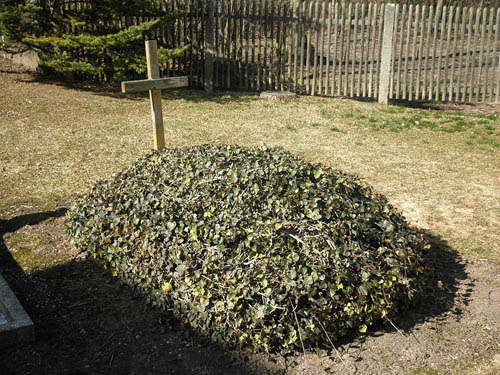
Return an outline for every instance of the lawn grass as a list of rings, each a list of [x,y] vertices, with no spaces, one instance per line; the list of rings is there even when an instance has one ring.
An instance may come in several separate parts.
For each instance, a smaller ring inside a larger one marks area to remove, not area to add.
[[[218,93],[209,97],[200,91],[185,89],[166,92],[163,100],[167,148],[215,142],[249,146],[265,144],[282,147],[312,162],[319,162],[359,176],[390,200],[414,224],[438,235],[462,256],[486,260],[493,264],[500,264],[500,131],[500,118],[493,112],[499,107],[490,107],[483,113],[474,110],[459,111],[446,107],[440,110],[362,102],[337,98],[302,97],[286,101],[267,101],[249,93]],[[56,83],[33,80],[30,75],[0,72],[0,221],[32,213],[50,211],[69,206],[77,195],[86,193],[94,183],[117,172],[152,148],[152,134],[149,103],[146,96],[119,95],[117,87],[64,86]],[[38,272],[62,264],[76,256],[64,233],[64,217],[45,220],[39,224],[5,232],[3,240],[17,263],[28,273]]]
[[[500,137],[500,120],[497,115],[469,114],[453,111],[441,111],[382,105],[342,99],[306,97],[282,102],[260,100],[256,95],[241,93],[220,93],[208,98],[198,90],[175,90],[164,95],[164,106],[167,147],[217,142],[249,146],[261,144],[278,145],[313,162],[320,162],[359,176],[387,196],[414,223],[443,236],[459,251],[499,262],[500,170],[497,154]],[[123,168],[151,148],[152,136],[148,101],[145,96],[123,96],[63,87],[48,83],[13,80],[9,77],[2,77],[1,85],[0,126],[2,178],[0,182],[0,217],[8,218],[23,210],[42,211],[68,205],[75,196],[86,192],[95,181],[107,177]]]

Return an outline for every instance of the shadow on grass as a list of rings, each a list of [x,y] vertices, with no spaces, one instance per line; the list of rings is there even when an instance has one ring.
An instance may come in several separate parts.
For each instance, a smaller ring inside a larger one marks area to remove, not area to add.
[[[118,374],[234,374],[263,373],[257,369],[269,368],[267,364],[256,364],[252,358],[246,363],[234,359],[229,353],[210,343],[208,339],[195,335],[180,325],[176,319],[147,304],[145,299],[129,288],[123,286],[96,262],[89,260],[75,260],[27,275],[10,259],[9,264],[2,262],[10,256],[4,242],[0,248],[0,271],[9,270],[6,278],[35,323],[37,338],[35,343],[9,349],[0,354],[0,373],[45,374],[92,374],[97,373]],[[407,335],[416,324],[433,318],[440,319],[452,314],[458,318],[462,313],[458,306],[468,303],[468,295],[461,295],[461,304],[456,303],[458,287],[468,278],[461,258],[446,242],[437,236],[427,233],[426,237],[432,247],[426,256],[426,283],[420,302],[413,308],[397,316],[393,320],[395,326]],[[3,234],[14,231],[25,225],[32,225],[50,217],[64,215],[65,209],[59,210],[22,216],[0,222]],[[355,333],[338,341],[336,345],[345,348],[358,345],[364,341],[365,336]],[[389,323],[375,325],[369,330],[368,335],[378,335],[396,330]],[[469,295],[475,284],[469,282],[467,286]]]
[[[68,209],[63,207],[52,211],[34,213],[22,215],[6,220],[0,219],[0,271],[7,273],[24,274],[24,272],[18,265],[12,257],[4,241],[4,234],[14,232],[25,226],[29,226],[38,224],[50,218],[55,218],[63,216]]]
[[[68,89],[92,93],[96,95],[110,97],[117,99],[136,100],[143,100],[149,98],[148,92],[144,92],[131,94],[122,94],[120,84],[116,83],[98,83],[90,81],[66,81],[60,77],[48,76],[37,74],[32,74],[27,76],[17,77],[16,80],[20,82],[35,82],[56,85]],[[217,91],[212,94],[206,94],[203,89],[191,88],[183,88],[181,89],[174,89],[162,90],[162,95],[164,99],[181,99],[195,103],[210,102],[221,104],[236,102],[237,103],[245,103],[250,102],[258,98],[259,93],[243,91]],[[6,73],[18,73],[15,71],[9,71]]]
[[[0,271],[34,322],[36,331],[36,342],[11,348],[0,352],[0,374],[162,374],[247,374],[248,370],[243,363],[237,362],[227,353],[205,339],[192,334],[171,317],[155,308],[150,307],[143,298],[129,288],[123,286],[100,265],[90,260],[75,260],[27,275],[13,258],[2,238],[0,242]],[[7,220],[0,220],[0,239],[7,233],[16,231],[26,225],[35,225],[49,218],[64,216],[66,208],[20,216]]]

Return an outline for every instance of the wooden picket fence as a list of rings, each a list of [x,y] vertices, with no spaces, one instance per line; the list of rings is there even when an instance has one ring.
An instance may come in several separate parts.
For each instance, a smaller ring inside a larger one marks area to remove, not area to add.
[[[289,90],[300,94],[376,98],[384,103],[387,99],[484,102],[497,102],[500,94],[500,46],[499,40],[500,9],[365,3],[321,2],[299,2],[295,7],[288,2],[269,0],[215,0],[205,4],[204,43],[198,43],[204,53],[193,53],[202,57],[190,64],[204,64],[203,86],[208,90]]]
[[[388,99],[469,102],[498,102],[500,94],[500,8],[487,8],[423,5],[378,4],[373,2],[254,0],[161,0],[162,7],[169,12],[183,11],[184,15],[151,37],[158,39],[160,47],[175,48],[187,45],[191,46],[183,55],[174,59],[163,70],[163,76],[189,75],[191,86],[208,90],[287,90],[306,95],[339,96],[373,98],[385,103]],[[139,16],[119,20],[121,27],[127,27],[148,20]]]

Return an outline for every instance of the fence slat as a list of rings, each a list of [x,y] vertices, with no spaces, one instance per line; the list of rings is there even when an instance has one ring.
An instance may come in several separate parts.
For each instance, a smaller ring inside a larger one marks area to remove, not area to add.
[[[361,95],[366,98],[367,94],[367,89],[369,74],[369,64],[370,40],[370,36],[372,13],[372,3],[369,3],[367,9],[367,14],[368,24],[364,21],[363,23],[364,35],[362,43],[364,54],[364,68],[363,66],[364,75],[362,85],[362,91]]]
[[[355,75],[355,71],[357,55],[356,54],[357,50],[358,24],[359,3],[355,3],[354,12],[354,31],[353,36],[352,59],[351,72],[350,93],[350,97],[354,97]]]
[[[335,27],[334,36],[334,41],[332,61],[332,71],[331,92],[332,97],[335,93],[336,85],[337,81],[336,76],[336,71],[337,49],[337,45],[339,33],[339,6],[338,2],[336,2],[333,17],[334,15],[334,29]]]
[[[349,78],[348,74],[349,70],[349,66],[350,44],[351,31],[352,23],[351,25],[352,11],[352,3],[350,2],[348,6],[348,12],[346,17],[345,18],[345,22],[347,29],[346,39],[345,44],[346,42],[345,61],[345,69],[344,73],[345,77],[344,82],[344,88],[343,92],[347,97],[348,93],[348,84]]]
[[[397,40],[398,34],[397,30],[399,21],[400,8],[400,4],[395,4],[395,15],[393,31],[393,39],[392,41],[393,45],[393,49],[391,59],[391,65],[389,79],[389,89],[388,94],[390,99],[394,98],[393,97],[394,89],[394,77],[396,73],[395,67],[395,63],[397,56]]]
[[[376,78],[374,82],[375,93],[375,97],[379,97],[379,86],[381,66],[382,45],[383,37],[382,39],[383,31],[385,26],[384,17],[386,4],[384,3],[380,5],[379,24],[379,29],[377,47],[377,54],[378,58],[375,60],[377,61]]]
[[[269,77],[268,56],[267,52],[268,46],[268,0],[264,0],[264,7],[262,16],[261,20],[263,21],[263,31],[264,35],[263,42],[264,40],[263,51],[263,62],[262,64],[263,74],[262,78],[263,82],[263,86],[266,90],[269,89]],[[262,40],[262,35],[261,38]]]
[[[413,32],[412,50],[411,57],[412,55],[411,62],[411,67],[409,75],[409,79],[408,100],[411,101],[415,98],[413,96],[414,94],[414,81],[419,79],[419,75],[415,72],[416,61],[419,56],[417,56],[417,39],[419,23],[420,7],[419,3],[415,7],[415,12],[413,24],[415,25],[415,29]],[[418,98],[418,94],[415,97],[416,100]]]
[[[324,44],[325,40],[324,35],[324,30],[326,22],[325,17],[325,2],[323,2],[321,8],[321,21],[319,25],[319,29],[321,33],[320,40],[319,66],[319,78],[318,76],[319,83],[318,92],[321,96],[323,93],[323,86],[324,72],[323,74],[324,64],[323,60],[324,58]]]
[[[487,97],[491,100],[491,90],[487,89],[492,86],[489,75],[489,67],[492,62],[493,52],[492,53],[493,43],[493,33],[494,9],[492,8],[489,10],[490,14],[488,25],[489,23],[488,38],[488,45],[486,53],[486,59],[487,59],[485,67],[485,77],[484,82],[485,82],[482,101],[485,102]],[[490,91],[490,95],[488,95],[488,91]]]
[[[448,101],[452,101],[454,96],[454,88],[456,88],[455,70],[457,51],[458,40],[457,42],[458,35],[459,23],[459,18],[461,13],[461,9],[457,6],[455,9],[453,24],[451,21],[450,23],[453,27],[453,43],[451,49],[451,55],[450,74],[448,96]]]
[[[342,92],[342,74],[343,66],[342,62],[344,57],[344,38],[345,24],[344,19],[345,21],[347,11],[345,2],[342,2],[341,11],[339,15],[338,21],[337,21],[340,27],[340,44],[338,54],[338,68],[337,91],[337,95],[340,95]]]
[[[500,21],[500,8],[497,9],[496,18],[495,43],[494,51],[498,56],[498,61],[496,71],[497,82],[496,83],[496,89],[495,102],[497,103],[499,102],[500,92],[500,52],[498,48],[499,43],[498,42],[499,37]],[[494,73],[495,73],[495,69],[492,69]]]
[[[300,40],[299,42],[301,51],[300,54],[300,92],[302,93],[305,91],[304,86],[305,88],[304,81],[305,81],[304,70],[306,58],[307,40],[307,34],[305,26],[305,22],[307,14],[307,6],[305,1],[303,1],[302,6],[301,13],[300,30]]]
[[[281,26],[283,25],[282,10],[282,4],[280,0],[277,1],[273,0],[272,3],[272,12],[271,29],[277,31],[274,35],[275,41],[272,42],[271,49],[276,44],[277,49],[274,55],[274,59],[276,67],[273,67],[274,74],[273,85],[273,90],[282,90],[281,85],[281,71],[282,63],[281,59],[282,47]],[[276,19],[274,19],[275,6],[277,11],[276,15]],[[274,20],[277,22],[275,27]]]
[[[471,86],[469,92],[469,102],[472,102],[474,95],[474,88],[476,80],[475,73],[475,62],[477,54],[477,47],[480,42],[478,43],[477,39],[477,35],[479,31],[480,20],[481,16],[481,9],[477,7],[476,12],[476,19],[474,28],[474,32],[469,31],[474,36],[474,41],[472,46],[473,50],[471,50],[471,71],[470,78]]]
[[[319,20],[319,10],[320,12],[319,4],[316,2],[313,7],[314,9],[314,13],[311,13],[312,22],[311,23],[312,30],[314,37],[314,46],[313,57],[314,61],[313,68],[313,75],[311,95],[316,95],[317,91],[318,77],[318,60],[319,38],[319,27],[320,29]]]
[[[399,25],[400,23],[399,32],[399,47],[398,62],[398,66],[396,80],[396,85],[395,98],[400,99],[402,95],[400,94],[402,77],[403,71],[402,67],[403,63],[403,52],[404,30],[404,24],[406,17],[407,9],[406,4],[403,4],[400,20]],[[399,29],[396,25],[396,31]]]
[[[328,95],[329,90],[330,74],[330,65],[331,43],[331,27],[332,6],[333,2],[329,2],[328,4],[327,17],[327,44],[326,65],[326,74],[325,91],[325,95]]]
[[[488,9],[484,7],[482,15],[482,22],[480,42],[476,45],[480,46],[479,57],[478,77],[475,81],[477,82],[476,89],[477,87],[476,101],[481,101],[481,85],[483,69],[482,70],[483,61],[483,57],[485,53],[486,43],[485,45],[486,40],[485,36],[486,30],[486,23],[488,14],[487,13]]]
[[[410,4],[408,8],[407,24],[406,25],[407,33],[405,43],[404,62],[405,60],[404,67],[403,77],[402,92],[402,98],[403,100],[407,99],[408,95],[408,73],[410,44],[411,36],[410,31],[412,30],[413,20],[413,4]],[[414,55],[411,56],[414,57]]]
[[[466,43],[466,36],[465,32],[466,28],[465,27],[467,20],[467,16],[469,13],[468,8],[463,7],[462,12],[462,17],[460,35],[461,33],[461,45],[459,59],[459,70],[457,82],[457,101],[461,100],[460,99],[460,95],[462,92],[461,84],[462,76],[462,71],[464,56],[464,51]],[[462,102],[464,99],[462,97]]]
[[[445,5],[441,10],[440,36],[439,39],[439,52],[437,68],[437,77],[435,82],[436,86],[435,96],[435,100],[438,100],[440,94],[441,84],[441,67],[442,61],[443,45],[443,41],[445,33],[445,27],[447,7]],[[438,18],[436,15],[436,19]],[[431,98],[432,100],[432,95]]]
[[[370,69],[368,87],[368,97],[372,97],[373,82],[374,72],[375,59],[376,37],[376,33],[378,21],[378,5],[376,2],[373,6],[373,13],[371,21],[371,29],[370,36],[371,34],[370,52],[369,50],[370,56]]]
[[[450,59],[450,54],[455,52],[455,50],[450,48],[451,44],[451,33],[453,22],[457,20],[454,19],[454,13],[455,9],[453,5],[449,7],[449,12],[447,20],[447,40],[445,52],[446,60],[445,60],[444,83],[444,88],[442,91],[441,101],[445,101],[449,90],[453,85],[453,80],[452,78],[448,84],[449,75],[448,75]]]

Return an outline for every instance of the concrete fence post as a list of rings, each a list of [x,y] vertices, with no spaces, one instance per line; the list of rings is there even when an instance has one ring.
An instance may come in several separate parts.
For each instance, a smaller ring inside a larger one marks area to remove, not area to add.
[[[378,102],[384,104],[388,104],[391,72],[391,64],[393,49],[393,43],[394,27],[396,12],[396,5],[391,3],[385,5],[383,32],[379,77],[378,96]]]

